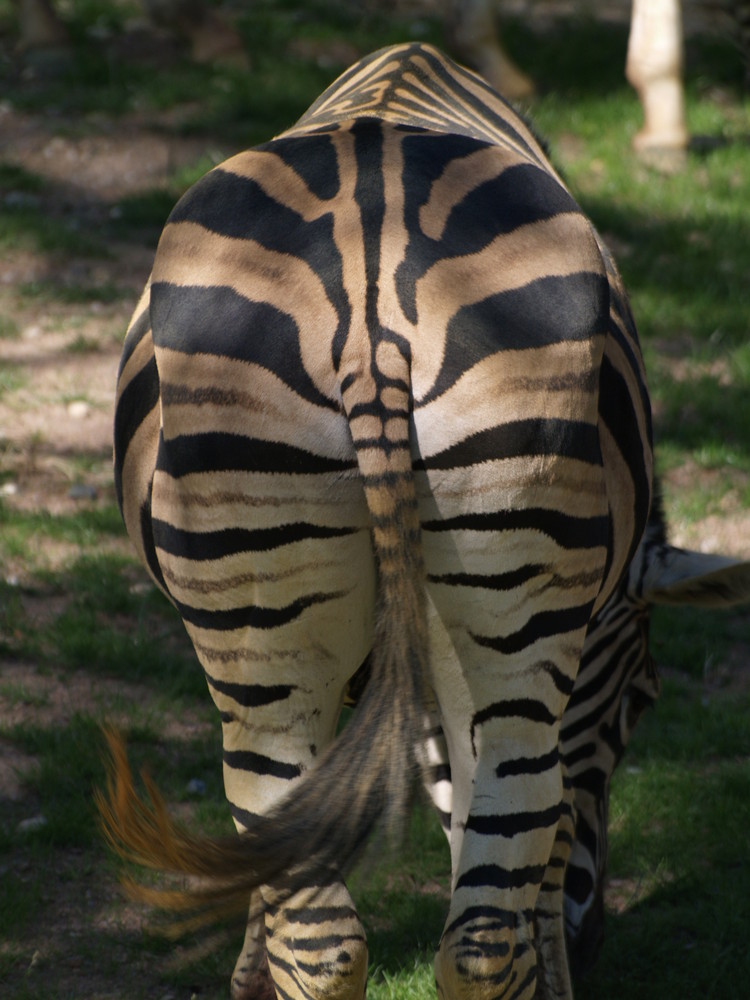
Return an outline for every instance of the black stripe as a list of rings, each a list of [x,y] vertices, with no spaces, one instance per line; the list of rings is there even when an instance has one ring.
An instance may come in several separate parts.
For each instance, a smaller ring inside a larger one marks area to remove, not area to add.
[[[306,990],[297,970],[296,966],[284,960],[270,948],[266,948],[269,965],[282,970],[294,983],[294,992],[290,994],[284,990],[277,983],[278,976],[273,976],[273,985],[281,1000],[301,1000],[314,1000],[313,995],[310,991]],[[273,938],[273,932],[266,928],[266,938]]]
[[[304,449],[278,442],[248,437],[244,435],[218,432],[207,432],[190,435],[180,435],[166,441],[164,449],[160,449],[157,468],[176,478],[201,472],[235,471],[269,473],[322,474],[356,469],[356,459],[342,459],[314,454]]]
[[[395,285],[401,307],[410,322],[416,322],[416,287],[419,280],[438,262],[455,257],[478,253],[500,235],[509,233],[521,226],[548,219],[560,213],[581,212],[574,200],[545,167],[532,163],[518,164],[508,167],[501,152],[497,149],[497,175],[477,185],[452,206],[438,239],[423,234],[419,212],[428,200],[434,182],[452,162],[465,158],[483,149],[497,148],[485,140],[451,133],[405,136],[402,144],[403,158],[404,221],[410,237],[402,260],[395,272]],[[557,335],[564,329],[557,316]],[[498,328],[494,329],[493,339],[497,342]]]
[[[566,767],[570,769],[581,763],[582,761],[595,758],[597,751],[597,747],[595,742],[592,741],[581,744],[574,752],[564,752],[564,758]]]
[[[489,905],[469,906],[450,924],[444,928],[444,936],[453,933],[459,926],[465,926],[467,934],[480,930],[488,932],[498,930],[517,929],[519,922],[519,915],[513,910],[503,909]],[[523,911],[520,915],[525,922],[530,922],[534,915],[533,911]]]
[[[535,418],[509,422],[474,433],[461,441],[438,453],[418,459],[414,464],[414,470],[429,470],[462,468],[484,462],[522,457],[554,456],[577,460],[592,465],[601,465],[598,431],[595,426],[583,422],[554,419]]]
[[[128,448],[136,432],[148,415],[159,404],[159,381],[155,359],[152,355],[150,360],[129,382],[122,391],[117,402],[114,425],[114,478],[117,500],[121,510],[123,505],[122,470]]]
[[[224,164],[204,175],[180,200],[170,215],[168,223],[191,222],[220,235],[241,240],[253,240],[268,249],[306,261],[317,271],[315,264],[329,253],[341,260],[333,234],[333,216],[329,213],[308,221],[293,209],[269,195],[254,178],[233,173]],[[256,147],[259,152],[277,153],[277,142],[273,141]],[[310,154],[321,155],[320,139],[306,145]],[[302,145],[306,140],[296,139]],[[326,162],[331,162],[326,153]]]
[[[554,725],[558,720],[543,702],[532,698],[524,699],[510,699],[494,703],[478,712],[473,716],[471,726],[471,734],[472,750],[476,758],[475,734],[478,727],[493,719],[512,718],[523,718],[531,722],[536,722],[546,725]]]
[[[495,770],[496,777],[501,778],[523,775],[541,774],[559,765],[559,751],[556,746],[552,751],[537,758],[518,758],[514,760],[498,764]]]
[[[447,338],[451,348],[466,343],[467,339],[486,343],[487,349],[494,345],[494,350],[537,348],[565,342],[590,340],[596,334],[603,335],[606,322],[606,305],[608,301],[608,285],[606,276],[598,272],[578,271],[565,275],[542,275],[519,287],[500,292],[458,310],[448,325]],[[447,350],[443,367],[450,369],[453,360]],[[567,207],[560,206],[561,211],[570,210],[574,203],[568,198]]]
[[[140,507],[139,515],[140,533],[144,549],[145,560],[159,587],[167,594],[169,593],[158,559],[153,536],[153,522],[151,512],[152,484],[149,484],[147,500]]]
[[[504,838],[511,838],[518,835],[557,825],[561,815],[561,802],[544,810],[522,812],[504,815],[469,815],[464,829],[486,836],[500,836]]]
[[[456,885],[456,889],[467,887],[476,888],[494,888],[502,890],[520,889],[530,885],[541,885],[544,876],[545,866],[528,866],[517,869],[508,870],[493,864],[477,865],[465,871],[459,878]]]
[[[241,240],[254,240],[266,248],[305,262],[322,282],[327,297],[337,314],[337,328],[333,331],[334,345],[340,350],[351,322],[351,309],[343,284],[343,271],[341,255],[334,236],[332,212],[308,222],[298,213],[269,196],[255,179],[239,176],[219,167],[204,176],[180,201],[170,216],[170,222],[192,221],[210,231]],[[332,161],[317,137],[311,141],[300,139],[300,157],[305,147],[317,161],[306,168],[308,176],[326,170]],[[300,375],[306,388],[302,394],[322,405],[332,406],[331,400],[326,402],[299,364],[293,362],[289,367]],[[261,328],[254,335],[262,337],[263,348],[278,358]],[[221,337],[222,313],[217,313],[210,327]],[[287,344],[293,360],[298,354],[298,346],[289,340]],[[248,341],[247,329],[243,332],[238,328],[238,345]],[[277,140],[257,148],[275,153]],[[159,337],[155,321],[155,340]],[[281,378],[285,371],[282,358]]]
[[[313,907],[307,906],[296,908],[285,905],[284,910],[284,915],[286,923],[298,923],[310,926],[332,921],[357,918],[357,913],[354,908],[347,906],[327,906]]]
[[[391,440],[383,433],[377,437],[361,438],[356,438],[355,442],[357,450],[374,449],[380,450],[386,458],[390,457],[393,453],[398,451],[405,452],[410,452],[411,448],[409,440],[395,441]]]
[[[638,617],[638,611],[629,601],[620,594],[613,597],[604,609],[606,616],[601,611],[592,619],[582,657],[579,673],[583,674],[591,668],[591,664],[598,660],[603,652],[611,646],[625,630],[630,630],[632,621]],[[615,599],[618,603],[616,609],[610,606]]]
[[[598,733],[600,739],[610,750],[614,758],[615,767],[619,762],[625,749],[625,744],[623,740],[617,716],[616,715],[611,726],[607,721],[603,721],[599,726]]]
[[[596,857],[599,840],[597,829],[591,827],[586,818],[582,812],[578,812],[576,819],[576,837],[580,844],[589,854],[592,859]],[[602,812],[602,808],[604,803],[601,801],[596,804],[600,807],[599,811]]]
[[[565,894],[580,906],[587,902],[594,892],[594,884],[590,872],[586,869],[579,867],[571,862],[566,872],[565,885]]]
[[[323,394],[312,380],[305,367],[301,355],[299,329],[292,317],[269,303],[254,301],[223,285],[206,286],[172,285],[168,283],[155,283],[152,289],[152,312],[155,342],[159,348],[166,348],[193,356],[207,354],[257,364],[270,371],[302,398],[329,411],[338,409],[338,403]]]
[[[533,965],[528,971],[525,978],[519,983],[513,994],[508,997],[508,1000],[518,1000],[519,997],[527,995],[535,995],[535,991],[529,992],[531,985],[536,982],[538,974],[538,969],[536,965]]]
[[[149,303],[147,302],[140,314],[131,321],[123,346],[118,369],[118,381],[125,367],[142,340],[150,332],[150,316]]]
[[[586,791],[597,799],[601,799],[604,794],[608,780],[608,776],[605,771],[596,766],[592,762],[592,767],[575,775],[573,781],[576,790]]]
[[[563,276],[550,275],[537,278],[522,286],[495,294],[475,303],[460,307],[447,325],[445,350],[440,370],[432,387],[417,403],[420,407],[441,396],[472,366],[497,352],[545,347],[564,342],[591,340],[596,335],[603,337],[606,326],[607,279],[599,273],[582,271]],[[590,388],[589,372],[580,373],[580,390]]]
[[[480,646],[494,650],[504,655],[513,655],[525,649],[537,640],[570,633],[586,625],[589,620],[592,603],[588,602],[582,606],[540,612],[532,616],[521,629],[506,636],[480,636],[470,632],[471,638]],[[569,694],[573,689],[574,681],[561,674],[555,680],[563,685],[563,692]]]
[[[236,702],[244,707],[255,708],[275,703],[287,699],[293,691],[297,690],[297,685],[276,685],[246,684],[226,681],[215,678],[206,672],[207,681],[212,689],[231,698]]]
[[[625,335],[615,322],[610,321],[608,333],[619,345],[626,358],[636,386],[641,410],[645,418],[648,439],[647,444],[652,444],[652,418],[651,403],[647,385],[641,376],[640,369],[642,362],[642,357],[638,335],[633,317],[626,299],[621,299],[615,285],[610,282],[610,303],[625,327]]]
[[[436,813],[442,829],[449,834],[451,829],[452,817],[451,813],[438,808],[433,802],[433,807]]]
[[[467,514],[423,522],[422,531],[451,531],[466,530],[490,532],[532,530],[545,534],[557,544],[566,549],[599,547],[606,544],[608,528],[608,517],[579,517],[554,510],[539,508],[528,508],[522,510]]]
[[[599,398],[599,411],[603,422],[612,436],[630,472],[634,487],[633,507],[636,526],[646,526],[651,495],[650,475],[645,463],[645,447],[651,444],[650,407],[649,401],[642,398],[637,400],[645,416],[648,439],[645,443],[641,437],[637,413],[626,382],[605,355],[602,360],[600,378],[602,387]],[[632,558],[640,540],[640,532],[636,531],[630,547],[628,562]],[[633,377],[641,389],[641,381],[634,368]]]
[[[549,724],[556,722],[556,718],[542,701],[530,698],[523,699],[511,699],[494,703],[474,714],[472,721],[472,734],[477,726],[483,724],[491,719],[521,717],[533,721]]]
[[[330,976],[332,972],[330,961],[324,959],[315,963],[307,962],[303,962],[296,953],[299,942],[295,941],[295,951],[294,968],[300,973],[306,975],[309,981],[319,981],[322,974]],[[337,955],[337,962],[341,964],[342,958],[345,963],[350,961],[349,955],[343,951]]]
[[[355,403],[347,412],[347,417],[350,422],[361,416],[375,416],[381,420],[387,420],[393,418],[410,418],[410,410],[397,407],[389,407],[383,404],[381,399],[377,398],[373,400]],[[357,379],[353,375],[347,375],[341,382],[341,391],[343,395],[348,387]]]
[[[354,534],[360,529],[344,527],[334,527],[303,522],[297,522],[270,528],[247,529],[243,528],[230,528],[206,532],[196,532],[180,529],[162,520],[154,519],[153,529],[156,545],[165,552],[196,561],[217,560],[228,556],[251,552],[265,552],[274,550],[283,546],[314,539],[333,539]]]
[[[555,663],[549,660],[545,660],[536,665],[532,668],[534,672],[543,671],[552,681],[557,690],[563,695],[569,698],[574,688],[575,678],[568,675],[558,668]]]
[[[576,687],[570,701],[570,707],[575,708],[595,700],[604,690],[615,675],[619,678],[623,675],[622,665],[626,662],[632,663],[645,649],[640,633],[624,626],[621,630],[609,629],[604,641],[597,645],[595,668],[595,673],[582,674],[583,660]],[[587,657],[586,667],[593,661]]]
[[[348,934],[328,934],[317,937],[303,938],[294,938],[294,952],[312,952],[335,947],[340,949],[337,959],[339,963],[347,963],[350,959],[342,947],[349,941],[364,941],[364,934],[346,933]],[[330,961],[326,958],[312,966],[308,964],[298,963],[298,967],[319,974],[324,968],[330,973]],[[286,918],[288,911],[285,907],[284,913]]]
[[[366,286],[366,323],[371,334],[379,329],[377,310],[378,280],[381,257],[381,238],[385,210],[384,183],[382,166],[383,146],[383,135],[382,124],[374,119],[360,119],[353,124],[351,132],[354,137],[354,153],[357,171],[354,193],[354,199],[359,209],[362,227]]]
[[[312,193],[323,200],[333,199],[339,191],[340,183],[337,154],[330,135],[306,135],[302,137],[289,137],[276,139],[270,148],[282,161],[293,169],[303,180]]]
[[[563,745],[583,733],[599,724],[607,715],[613,705],[619,704],[623,689],[631,680],[633,664],[637,662],[640,656],[640,650],[635,650],[627,657],[615,665],[618,680],[613,691],[606,697],[602,697],[598,702],[594,700],[591,709],[574,723],[566,724],[564,719],[560,735]],[[579,707],[578,700],[575,707]]]
[[[228,802],[233,819],[248,829],[252,829],[262,817],[258,814],[249,811],[228,800]]]
[[[455,586],[475,587],[503,591],[511,590],[520,586],[544,572],[546,567],[540,564],[531,564],[512,571],[498,574],[472,574],[464,573],[428,574],[427,578],[431,583]]]
[[[442,764],[430,766],[429,775],[430,784],[435,785],[441,782],[447,781],[451,781],[451,769],[449,764],[445,763]]]
[[[412,478],[412,471],[392,471],[375,474],[369,474],[361,476],[361,480],[365,488],[370,488],[377,489],[386,486],[391,487],[404,483],[411,482]],[[409,503],[414,503],[410,499]]]
[[[571,849],[575,839],[573,835],[567,831],[560,829],[556,831],[555,842],[557,844],[564,844]],[[572,815],[572,810],[565,810],[566,815]]]
[[[242,628],[270,629],[282,627],[297,619],[309,608],[315,605],[338,599],[346,595],[345,590],[331,593],[320,593],[304,596],[280,608],[270,608],[252,605],[222,611],[196,608],[178,602],[178,609],[185,622],[207,630],[226,631]]]
[[[444,98],[451,107],[459,106],[456,124],[457,129],[465,129],[484,138],[484,130],[488,125],[500,131],[525,150],[530,159],[538,159],[526,140],[511,124],[506,118],[499,115],[471,89],[463,84],[462,79],[473,88],[485,88],[488,100],[504,103],[501,97],[486,83],[453,62],[446,67],[441,59],[437,58],[419,43],[413,43],[408,56],[417,56],[429,64],[432,77],[426,76],[423,70],[411,59],[407,62],[405,53],[403,57],[403,67],[399,76],[399,83],[408,91],[411,85],[403,83],[403,74],[408,72],[418,77],[423,84],[440,98]],[[411,117],[418,120],[423,113],[420,105],[416,104]],[[424,94],[418,93],[419,101],[424,101]],[[472,122],[472,116],[477,120],[478,128]],[[437,84],[433,77],[442,82]]]
[[[223,760],[226,765],[232,768],[257,774],[289,780],[299,777],[303,769],[301,765],[287,763],[247,750],[237,750],[233,751],[223,750]]]

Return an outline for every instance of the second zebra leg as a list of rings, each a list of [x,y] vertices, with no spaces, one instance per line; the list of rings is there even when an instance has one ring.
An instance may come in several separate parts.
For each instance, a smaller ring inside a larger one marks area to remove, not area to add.
[[[243,946],[236,963],[231,982],[231,1000],[276,1000],[276,993],[270,974],[266,949],[265,928],[262,899],[259,892],[252,895]]]
[[[563,803],[552,852],[545,871],[535,910],[535,940],[537,955],[537,987],[534,1000],[555,1000],[572,996],[572,988],[566,955],[563,910],[565,873],[575,837],[575,812],[573,787],[567,775],[563,769]]]

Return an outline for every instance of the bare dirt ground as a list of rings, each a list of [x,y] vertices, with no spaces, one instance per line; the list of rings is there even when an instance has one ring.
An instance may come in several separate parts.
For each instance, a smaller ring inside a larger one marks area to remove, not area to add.
[[[0,253],[0,317],[16,336],[0,338],[0,379],[6,390],[0,394],[0,463],[4,503],[12,509],[63,515],[113,503],[112,428],[115,378],[124,331],[150,269],[153,249],[137,241],[109,244],[106,257],[12,249]],[[123,902],[113,870],[99,855],[73,850],[58,853],[60,865],[44,879],[40,912],[17,957],[24,970],[15,995],[93,998],[192,996],[196,991],[190,988],[171,993],[147,952],[140,956],[131,944],[142,933],[143,913]],[[206,142],[172,135],[161,119],[89,120],[85,131],[54,116],[23,114],[0,102],[0,158],[45,179],[44,188],[28,197],[49,217],[89,231],[106,222],[120,198],[159,187],[177,169],[206,155]],[[149,695],[143,687],[108,678],[92,686],[90,672],[57,674],[32,662],[0,661],[0,718],[7,727],[33,719],[35,725],[59,730],[78,712],[117,719],[118,705],[142,703]],[[43,807],[30,796],[23,779],[39,765],[7,741],[0,741],[0,802],[6,818],[33,822]],[[37,885],[39,875],[32,850],[18,849],[0,870],[0,887],[10,874],[22,884]],[[31,621],[47,621],[62,611],[67,598],[23,592],[24,610]],[[72,556],[72,545],[59,541],[36,553],[36,568],[56,569]],[[172,720],[174,739],[191,739],[206,725],[199,719]],[[53,294],[53,290],[113,288],[117,293],[101,300]],[[23,585],[27,563],[11,559],[0,570],[4,580]],[[129,545],[123,537],[108,544],[125,552]],[[0,942],[0,954],[15,953],[16,945]],[[182,950],[177,948],[168,963],[178,962]],[[0,890],[0,907],[11,905]]]
[[[5,471],[14,471],[12,506],[46,509],[55,514],[75,507],[76,501],[69,496],[71,485],[80,478],[82,458],[88,461],[87,483],[104,496],[111,485],[111,436],[114,383],[123,334],[149,272],[154,250],[138,243],[110,243],[105,258],[15,250],[0,255],[0,312],[21,333],[17,338],[0,340],[0,362],[20,386],[0,397],[0,455]],[[160,187],[176,169],[199,159],[205,153],[205,142],[156,131],[159,123],[134,119],[103,124],[97,132],[79,137],[60,135],[61,123],[57,118],[20,113],[0,103],[0,146],[5,162],[19,166],[46,180],[42,193],[26,196],[54,219],[75,220],[80,229],[94,229],[109,216],[119,198]],[[115,288],[114,301],[66,304],[63,296],[52,302],[32,292],[35,285],[43,289],[45,281],[61,288]]]

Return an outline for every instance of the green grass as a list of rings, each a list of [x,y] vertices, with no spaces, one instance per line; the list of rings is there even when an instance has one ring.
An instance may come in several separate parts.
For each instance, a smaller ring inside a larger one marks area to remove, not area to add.
[[[53,515],[44,510],[14,510],[0,500],[0,557],[5,561],[15,558],[22,558],[35,571],[44,564],[45,541],[62,542],[77,547],[83,552],[94,549],[105,540],[121,539],[124,532],[119,512],[115,505],[104,505],[79,511],[74,514]]]
[[[0,369],[0,397],[7,393],[11,393],[16,391],[23,387],[27,382],[27,376],[16,366],[9,364]]]
[[[0,339],[14,339],[18,337],[20,332],[17,322],[10,317],[4,316],[0,316]]]
[[[721,997],[750,972],[750,960],[741,935],[749,917],[746,859],[750,818],[749,734],[746,722],[750,701],[748,697],[702,703],[684,682],[668,682],[659,705],[638,734],[624,766],[616,776],[611,813],[611,873],[628,882],[638,901],[621,915],[608,917],[608,934],[599,963],[577,992],[578,999],[606,995],[630,997]]]
[[[22,295],[31,300],[40,300],[53,303],[75,304],[96,302],[103,303],[112,303],[128,297],[129,293],[125,292],[112,283],[105,283],[90,285],[79,283],[74,284],[62,283],[57,280],[42,280],[23,285],[20,289]],[[81,252],[87,256],[100,248],[90,244]]]

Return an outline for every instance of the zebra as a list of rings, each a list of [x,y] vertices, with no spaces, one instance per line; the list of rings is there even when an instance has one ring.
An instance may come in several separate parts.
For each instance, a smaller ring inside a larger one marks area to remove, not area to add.
[[[112,734],[109,792],[98,799],[105,831],[117,851],[141,863],[201,877],[197,886],[174,892],[130,886],[139,897],[173,909],[198,908],[189,925],[250,901],[246,938],[233,975],[232,996],[359,998],[365,994],[367,940],[343,878],[378,824],[397,836],[419,772],[446,818],[452,869],[450,908],[434,964],[438,991],[443,997],[572,997],[564,939],[563,880],[571,851],[597,890],[599,856],[588,835],[606,812],[606,782],[644,700],[657,692],[647,656],[616,662],[632,618],[641,639],[651,593],[664,591],[679,557],[661,540],[641,545],[652,503],[651,416],[637,335],[617,267],[523,120],[482,79],[426,45],[411,42],[375,52],[348,69],[286,133],[213,169],[179,201],[162,232],[152,272],[126,336],[118,378],[115,425],[115,483],[124,521],[142,561],[183,617],[222,720],[225,792],[240,837],[195,839],[173,827],[152,784],[149,805],[137,798],[122,739]],[[747,571],[720,563],[705,589],[739,600],[750,591]],[[365,660],[370,670],[351,720],[334,739],[342,701]],[[580,880],[571,898],[582,914],[588,902]]]
[[[633,0],[625,69],[626,78],[636,91],[643,110],[643,125],[633,138],[633,150],[646,156],[661,151],[684,151],[689,144],[683,81],[683,54],[682,0]],[[454,46],[459,54],[484,75],[495,88],[509,98],[522,101],[531,97],[534,91],[533,80],[514,64],[501,45],[495,23],[497,0],[448,0],[449,18]],[[719,4],[729,23],[728,28],[744,58],[746,75],[750,74],[750,4],[745,0],[719,0]]]

